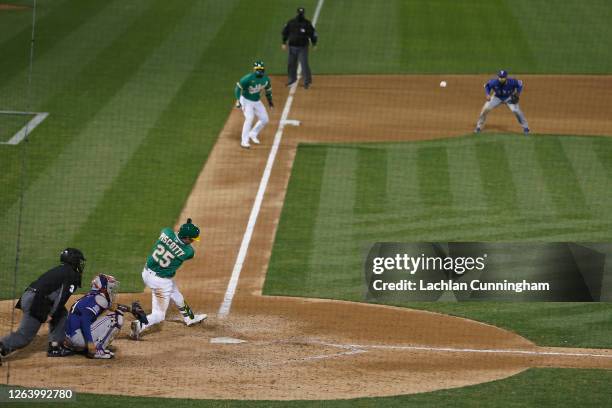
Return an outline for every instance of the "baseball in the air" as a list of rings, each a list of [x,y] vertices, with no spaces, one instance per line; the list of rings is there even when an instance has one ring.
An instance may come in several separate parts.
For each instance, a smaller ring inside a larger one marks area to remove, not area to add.
[[[441,88],[445,88],[447,86],[447,82],[445,81],[441,81],[439,85]]]

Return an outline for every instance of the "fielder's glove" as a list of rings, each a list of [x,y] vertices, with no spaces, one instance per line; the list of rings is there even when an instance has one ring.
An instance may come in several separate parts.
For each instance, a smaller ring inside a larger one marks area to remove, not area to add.
[[[145,312],[141,305],[136,301],[132,303],[131,311],[134,316],[137,320],[143,324],[147,324],[149,323]]]
[[[510,97],[509,102],[511,104],[518,104],[519,102],[519,94],[514,94]]]

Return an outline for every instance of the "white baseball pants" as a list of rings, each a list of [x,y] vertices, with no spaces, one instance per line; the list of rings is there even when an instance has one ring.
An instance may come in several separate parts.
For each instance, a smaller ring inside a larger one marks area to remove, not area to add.
[[[488,113],[503,103],[506,103],[507,106],[512,112],[523,129],[528,129],[528,124],[526,119],[518,104],[514,104],[508,103],[494,95],[489,102],[488,100],[484,105],[482,109],[476,126],[482,129],[485,123]]]
[[[249,144],[249,137],[256,138],[260,132],[269,121],[268,115],[264,105],[261,100],[256,102],[249,100],[240,95],[240,102],[245,119],[242,131],[242,144]],[[255,116],[259,119],[253,128],[253,121]]]
[[[173,279],[160,277],[153,271],[145,267],[142,273],[144,284],[152,290],[152,312],[147,317],[149,324],[141,326],[141,331],[165,320],[166,313],[171,299],[179,309],[185,306],[184,298]]]

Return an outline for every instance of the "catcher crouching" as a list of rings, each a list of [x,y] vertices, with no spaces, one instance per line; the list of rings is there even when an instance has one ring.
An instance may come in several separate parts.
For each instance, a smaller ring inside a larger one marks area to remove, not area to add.
[[[115,336],[121,329],[124,321],[123,314],[127,312],[132,313],[136,319],[140,320],[143,324],[147,323],[146,314],[138,302],[133,302],[131,306],[114,303],[119,286],[119,282],[112,275],[99,274],[92,281],[91,290],[85,295],[74,303],[70,310],[66,326],[64,346],[74,352],[83,353],[89,358],[100,359],[109,359],[114,357],[114,353],[108,349]]]

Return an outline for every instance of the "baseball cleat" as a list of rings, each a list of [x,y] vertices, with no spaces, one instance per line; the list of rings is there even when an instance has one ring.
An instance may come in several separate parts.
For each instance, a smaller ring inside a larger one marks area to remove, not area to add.
[[[529,135],[530,131],[530,129],[528,128],[524,128],[523,131],[525,135]]]
[[[248,137],[251,139],[249,140],[256,144],[260,144],[260,142],[256,135],[253,135]]]
[[[480,127],[476,127],[474,131],[474,133],[479,133],[481,132],[481,128]]]
[[[48,349],[47,356],[50,357],[64,357],[69,356],[74,354],[74,351],[68,348],[67,348],[60,345],[58,346],[50,346]]]
[[[207,314],[196,314],[193,319],[188,317],[185,317],[184,319],[185,323],[187,326],[191,326],[198,323],[203,321],[207,319]]]
[[[306,90],[310,88],[310,84],[308,83],[309,84],[304,84],[304,89],[306,89]]]
[[[245,149],[249,149],[250,148],[250,144],[248,143],[241,143],[241,147]]]
[[[129,339],[137,341],[140,340],[140,335],[141,331],[140,324],[138,320],[135,320],[131,322]]]
[[[97,349],[95,354],[91,355],[88,355],[89,358],[96,359],[110,359],[114,357],[114,353],[111,352],[107,350],[101,349]]]

